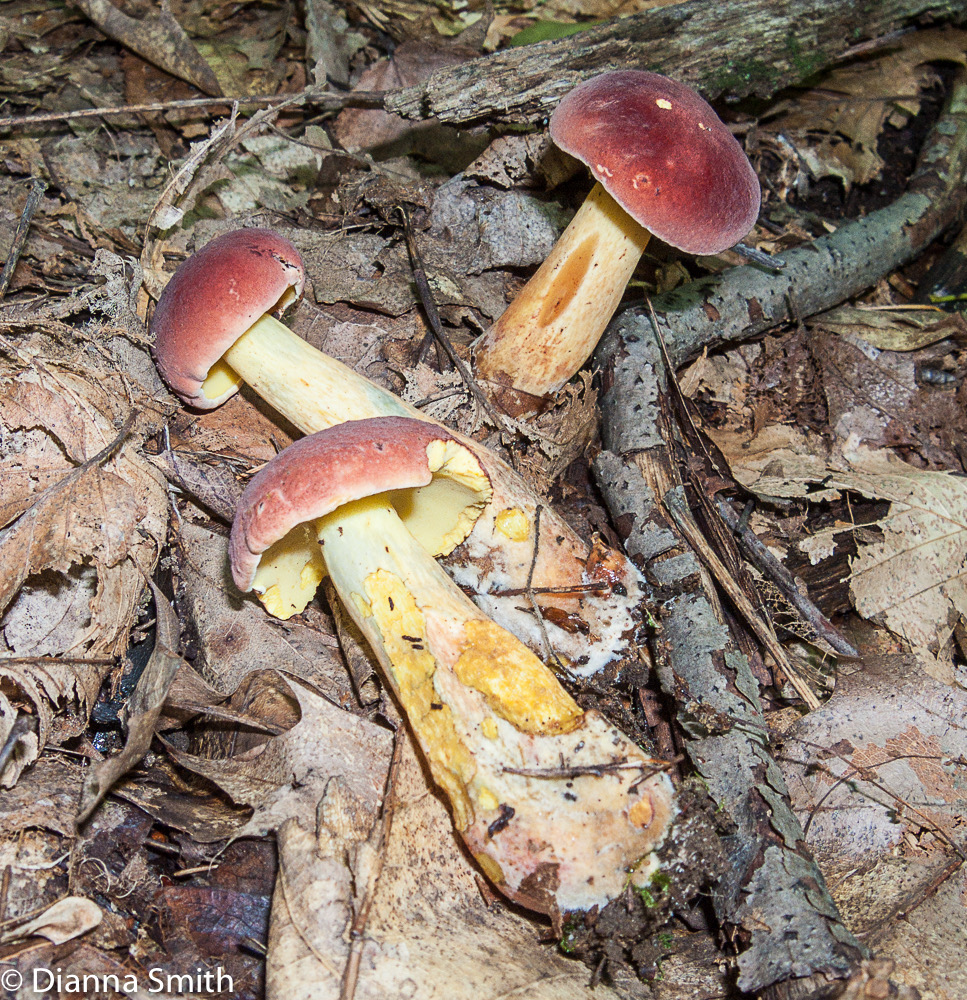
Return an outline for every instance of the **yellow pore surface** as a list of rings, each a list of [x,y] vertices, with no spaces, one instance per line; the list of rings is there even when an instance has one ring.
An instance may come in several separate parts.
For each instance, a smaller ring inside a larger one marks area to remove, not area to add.
[[[314,526],[301,523],[263,553],[253,583],[253,588],[269,614],[283,620],[303,611],[312,598],[325,574],[325,564],[317,541]]]
[[[453,440],[437,440],[429,443],[426,448],[428,468],[434,478],[426,487],[395,491],[389,495],[393,506],[412,535],[433,555],[447,554],[466,538],[480,514],[490,500],[492,493],[490,482],[473,453],[463,445]]]

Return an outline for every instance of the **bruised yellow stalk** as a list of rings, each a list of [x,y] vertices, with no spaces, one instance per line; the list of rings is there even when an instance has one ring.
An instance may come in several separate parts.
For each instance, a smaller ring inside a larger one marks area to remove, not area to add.
[[[649,240],[649,232],[628,215],[601,186],[597,183],[542,265],[492,327],[474,345],[474,365],[479,378],[494,383],[494,393],[500,398],[500,387],[515,389],[537,397],[558,391],[587,360],[619,304],[626,287]]]
[[[547,667],[517,639],[483,615],[407,531],[385,495],[347,504],[316,522],[319,542],[335,589],[372,646],[424,752],[434,778],[450,800],[456,826],[488,876],[514,899],[545,912],[599,906],[619,894],[661,840],[673,812],[670,784],[664,774],[647,775],[653,762],[595,712],[583,712]]]

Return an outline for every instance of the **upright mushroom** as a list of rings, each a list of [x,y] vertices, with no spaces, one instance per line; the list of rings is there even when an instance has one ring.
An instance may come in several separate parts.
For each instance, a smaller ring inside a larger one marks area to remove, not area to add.
[[[606,904],[630,884],[645,885],[658,867],[653,852],[663,838],[674,812],[671,783],[656,763],[594,711],[583,712],[544,664],[515,637],[484,616],[426,552],[438,546],[437,536],[462,536],[487,499],[490,484],[486,462],[442,428],[410,418],[386,417],[346,423],[296,441],[253,477],[240,502],[229,542],[233,574],[240,589],[299,589],[304,573],[317,574],[312,555],[293,560],[307,532],[314,535],[340,598],[370,642],[422,748],[436,784],[448,795],[455,825],[486,875],[508,896],[526,906],[549,914]],[[418,542],[406,524],[423,536]]]
[[[295,299],[302,290],[304,275],[300,256],[290,242],[267,229],[242,229],[217,237],[181,265],[163,292],[151,322],[154,358],[163,377],[187,404],[204,409],[220,405],[244,381],[303,432],[310,433],[351,420],[391,415],[427,420],[419,411],[303,341],[272,315]],[[638,572],[622,555],[598,543],[591,549],[506,465],[474,441],[454,435],[488,465],[493,495],[462,546],[450,557],[448,568],[458,583],[474,591],[479,606],[534,648],[555,656],[576,673],[590,674],[619,659],[627,648],[641,594]],[[308,585],[301,591],[292,591],[269,606],[273,613],[286,617],[303,609],[315,589]],[[537,621],[522,592],[531,588],[545,617]]]
[[[543,264],[493,326],[474,343],[474,368],[500,406],[515,417],[539,411],[547,394],[558,391],[589,357],[619,303],[651,234],[691,254],[715,254],[736,244],[754,225],[760,205],[760,186],[744,151],[710,106],[688,86],[650,71],[616,71],[602,74],[576,87],[564,97],[550,118],[550,135],[558,146],[588,165],[597,183]]]

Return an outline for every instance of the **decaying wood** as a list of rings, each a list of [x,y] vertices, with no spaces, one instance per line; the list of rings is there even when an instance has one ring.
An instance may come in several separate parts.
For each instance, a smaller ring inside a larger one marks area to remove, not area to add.
[[[797,0],[779,5],[770,0],[740,0],[725,5],[714,0],[686,0],[606,23],[567,38],[509,49],[433,73],[425,83],[386,95],[385,109],[414,119],[434,116],[447,123],[534,123],[543,119],[575,83],[608,69],[636,67],[669,73],[713,99],[724,94],[736,98],[754,95],[766,97],[823,69],[844,54],[849,45],[881,37],[926,17],[934,21],[962,19],[967,13],[963,0],[857,0],[830,6],[822,0]]]
[[[655,660],[661,686],[674,702],[689,754],[715,802],[736,822],[736,832],[725,839],[731,865],[713,889],[713,903],[722,924],[734,928],[742,949],[738,959],[740,989],[755,993],[777,985],[774,998],[792,996],[783,985],[818,973],[827,981],[847,978],[865,955],[864,949],[843,925],[820,872],[804,843],[802,829],[789,804],[783,777],[769,749],[769,736],[749,659],[739,649],[718,609],[718,598],[670,511],[687,514],[688,500],[672,451],[673,433],[661,397],[668,393],[662,356],[647,317],[626,313],[611,325],[604,351],[610,362],[603,401],[606,448],[595,462],[595,471],[607,503],[626,540],[627,551],[644,566],[656,589],[656,607],[661,609]]]
[[[693,282],[656,297],[652,302],[672,364],[677,366],[710,345],[749,338],[783,322],[798,320],[830,308],[858,294],[920,253],[924,248],[957,219],[967,200],[967,79],[961,69],[944,110],[927,138],[906,192],[891,205],[839,227],[834,233],[783,254],[787,266],[778,273],[747,266],[732,268],[721,275]],[[597,354],[602,364],[607,364],[607,348]],[[627,348],[634,354],[638,347],[630,343]]]
[[[803,843],[801,827],[789,808],[781,775],[769,752],[753,674],[716,611],[714,595],[704,590],[697,562],[666,512],[686,503],[662,430],[659,396],[664,392],[664,369],[648,315],[644,309],[627,311],[613,325],[598,354],[610,384],[603,398],[606,450],[595,467],[612,514],[628,533],[628,551],[643,560],[663,590],[659,676],[664,689],[676,699],[679,723],[688,735],[688,751],[716,801],[729,810],[738,827],[731,844],[732,869],[716,888],[714,900],[719,919],[737,929],[746,946],[738,958],[740,988],[787,1000],[838,995],[830,980],[858,975],[863,949],[842,924],[820,874]],[[928,137],[907,190],[895,203],[806,246],[784,254],[787,268],[774,274],[747,265],[655,298],[653,304],[672,365],[680,364],[708,345],[747,338],[778,324],[828,309],[861,291],[912,258],[958,217],[964,206],[967,157],[967,84],[961,71],[942,115]]]

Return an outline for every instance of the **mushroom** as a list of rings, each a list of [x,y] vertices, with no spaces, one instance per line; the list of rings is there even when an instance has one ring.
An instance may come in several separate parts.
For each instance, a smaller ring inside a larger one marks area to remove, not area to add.
[[[754,225],[760,205],[759,182],[741,146],[707,103],[688,86],[650,71],[615,71],[596,76],[568,92],[550,117],[550,136],[560,148],[588,165],[597,183],[545,261],[497,321],[473,346],[475,370],[498,404],[514,417],[539,412],[547,394],[557,392],[587,360],[615,311],[651,234],[690,254],[712,255],[735,245]]]
[[[252,228],[219,235],[180,266],[162,293],[151,321],[155,362],[168,384],[187,404],[204,409],[222,404],[244,381],[302,432],[310,433],[348,421],[393,414],[428,421],[418,410],[306,343],[271,314],[298,298],[305,278],[300,255],[289,241],[269,230]],[[635,627],[642,593],[638,571],[623,555],[597,542],[591,548],[505,464],[475,441],[453,435],[487,463],[493,494],[464,543],[449,556],[447,566],[457,583],[471,590],[484,611],[542,654],[554,656],[576,674],[595,673],[624,655]],[[300,591],[270,597],[272,612],[284,618],[301,611],[314,594],[309,583]],[[534,592],[544,620],[536,618],[525,594]]]
[[[251,480],[240,500],[229,544],[233,576],[241,590],[300,588],[303,575],[316,576],[318,564],[293,561],[287,539],[306,532],[315,537],[336,591],[372,647],[420,745],[434,779],[449,800],[455,826],[487,877],[515,902],[549,914],[604,905],[630,884],[646,885],[659,866],[654,854],[674,814],[672,784],[658,765],[595,711],[582,711],[541,660],[478,609],[426,552],[464,534],[489,497],[489,464],[446,430],[415,418],[385,417],[345,423],[300,439],[280,453]]]

